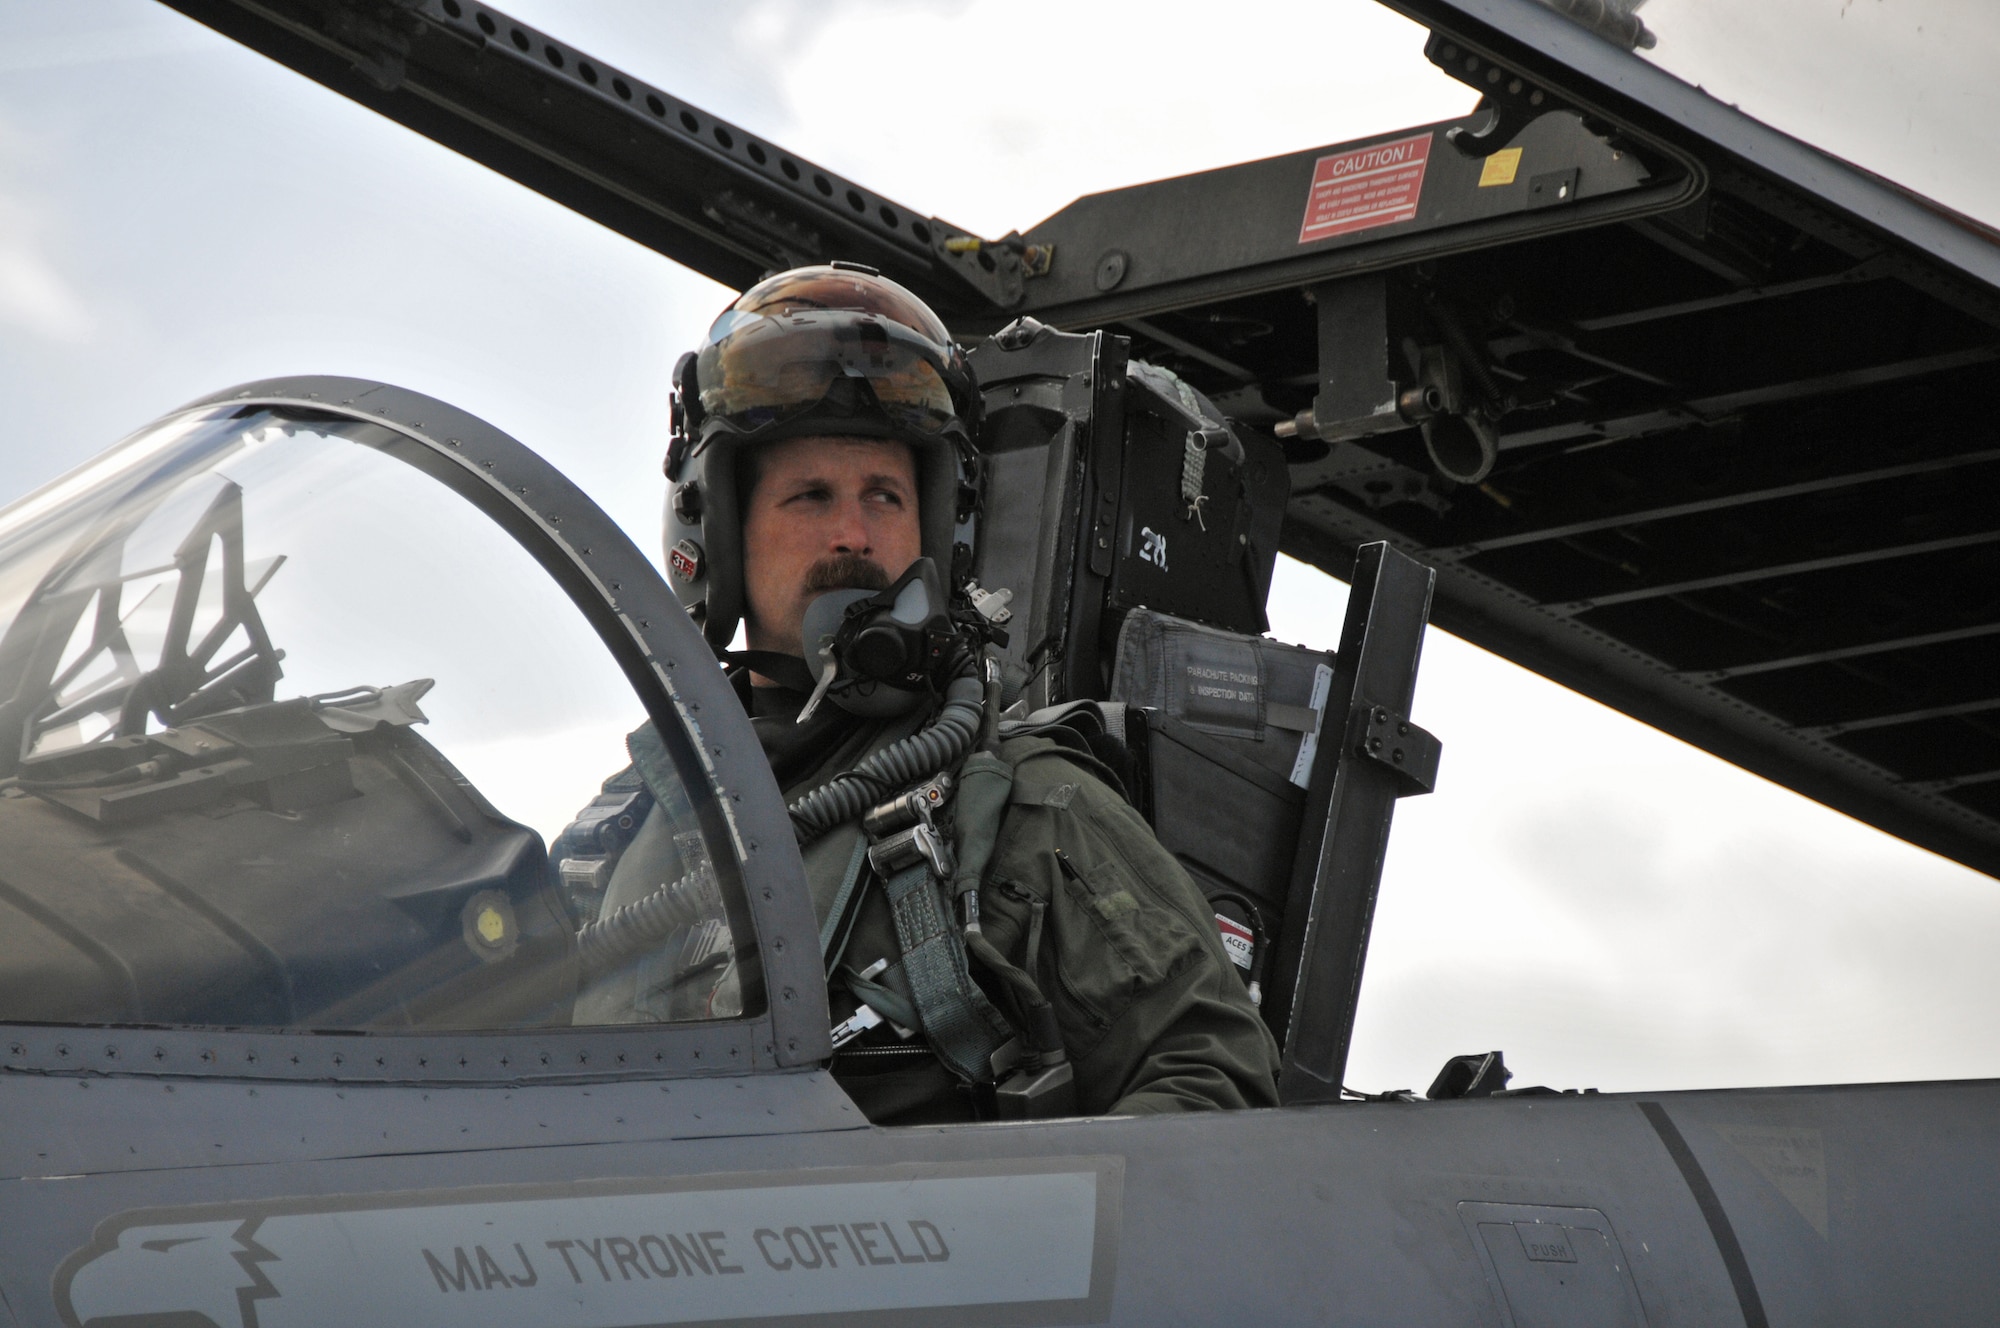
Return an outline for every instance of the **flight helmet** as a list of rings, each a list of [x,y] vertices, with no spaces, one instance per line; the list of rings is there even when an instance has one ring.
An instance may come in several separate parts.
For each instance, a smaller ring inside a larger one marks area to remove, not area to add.
[[[664,534],[671,587],[717,649],[728,646],[744,611],[742,511],[749,474],[741,461],[754,447],[788,438],[825,434],[896,439],[911,445],[916,463],[922,554],[949,570],[955,523],[970,512],[975,461],[971,440],[978,423],[979,395],[964,356],[936,315],[917,296],[871,269],[851,263],[802,267],[769,277],[748,290],[713,322],[699,350],[683,355],[676,366]]]

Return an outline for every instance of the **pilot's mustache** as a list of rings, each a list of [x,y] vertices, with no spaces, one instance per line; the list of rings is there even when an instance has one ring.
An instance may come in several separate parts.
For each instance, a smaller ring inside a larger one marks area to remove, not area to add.
[[[811,566],[806,575],[804,588],[808,595],[838,589],[884,590],[891,584],[891,579],[881,565],[862,554],[840,554],[821,559]]]

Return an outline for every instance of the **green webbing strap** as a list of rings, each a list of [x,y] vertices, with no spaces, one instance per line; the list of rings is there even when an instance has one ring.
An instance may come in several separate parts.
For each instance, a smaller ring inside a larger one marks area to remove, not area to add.
[[[858,916],[858,909],[851,908],[867,861],[868,840],[865,835],[857,837],[853,854],[822,926],[819,938],[825,970],[830,974],[838,963],[853,929],[853,917]]]
[[[981,1083],[992,1078],[991,1056],[1012,1036],[1004,1020],[975,984],[969,973],[964,942],[950,922],[949,911],[927,863],[920,861],[890,879],[885,887],[901,947],[904,973],[927,1041],[940,1060],[962,1080]]]

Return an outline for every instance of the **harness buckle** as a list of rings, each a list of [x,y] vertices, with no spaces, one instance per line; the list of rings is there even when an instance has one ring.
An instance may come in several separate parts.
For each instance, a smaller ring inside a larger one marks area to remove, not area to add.
[[[891,876],[922,860],[939,880],[950,880],[955,869],[955,857],[949,842],[927,819],[871,845],[868,850],[869,864],[883,877]]]
[[[943,806],[951,794],[953,782],[949,774],[941,773],[934,778],[873,808],[862,819],[863,830],[871,842],[867,853],[872,868],[886,878],[923,860],[939,880],[950,880],[957,865],[950,842],[935,828],[934,811]]]

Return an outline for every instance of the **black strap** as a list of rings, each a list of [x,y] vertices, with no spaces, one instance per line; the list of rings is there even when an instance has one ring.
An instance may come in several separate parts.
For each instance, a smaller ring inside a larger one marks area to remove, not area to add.
[[[860,912],[858,904],[867,865],[868,841],[866,835],[857,835],[854,851],[821,929],[820,944],[825,969],[830,976],[842,958]]]
[[[723,652],[721,658],[725,664],[742,665],[790,690],[809,695],[816,688],[817,678],[802,658],[774,651],[748,650]]]

